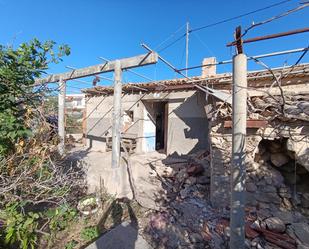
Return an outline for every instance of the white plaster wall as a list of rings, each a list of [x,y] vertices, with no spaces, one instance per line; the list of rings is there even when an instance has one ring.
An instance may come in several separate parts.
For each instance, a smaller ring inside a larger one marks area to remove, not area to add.
[[[186,154],[192,151],[208,147],[208,124],[204,108],[205,102],[205,94],[194,91],[177,91],[179,92],[153,94],[153,93],[148,94],[141,99],[142,95],[136,94],[125,95],[122,99],[122,110],[133,110],[134,114],[134,124],[125,132],[137,135],[137,145],[136,152],[154,151],[155,143],[155,124],[149,117],[148,111],[145,107],[143,101],[168,101],[168,118],[167,153],[181,155]],[[92,145],[92,149],[105,151],[105,136],[111,136],[113,96],[106,97],[100,96],[98,97],[91,97],[86,104],[88,118],[86,122],[88,142],[88,146]],[[152,136],[154,140],[148,139]]]
[[[204,106],[206,105],[205,94],[200,92],[196,93],[191,93],[191,95],[186,97],[183,101],[170,101],[168,104],[168,126],[167,149],[167,154],[175,154],[181,156],[202,149],[208,148],[208,121],[206,115]]]

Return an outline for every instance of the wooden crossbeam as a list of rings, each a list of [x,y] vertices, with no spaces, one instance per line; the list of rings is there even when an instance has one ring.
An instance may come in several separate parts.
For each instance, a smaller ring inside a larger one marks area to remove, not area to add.
[[[101,73],[109,72],[114,71],[115,67],[115,61],[108,62],[91,66],[74,70],[69,72],[57,74],[50,75],[49,77],[44,78],[35,80],[35,84],[42,84],[59,82],[61,78],[63,81],[75,79],[95,75]],[[149,52],[149,53],[136,56],[128,58],[119,59],[121,65],[121,69],[128,69],[147,65],[156,63],[158,60],[158,54],[154,52]]]

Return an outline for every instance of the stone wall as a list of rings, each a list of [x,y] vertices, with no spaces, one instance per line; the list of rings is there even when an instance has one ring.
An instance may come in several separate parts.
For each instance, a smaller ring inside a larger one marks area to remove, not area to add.
[[[284,169],[290,161],[285,160],[290,157],[288,155],[294,156],[296,162],[303,167],[304,171],[307,167],[309,161],[305,159],[309,149],[309,144],[306,140],[306,130],[297,128],[285,126],[286,127],[277,127],[262,129],[247,129],[247,149],[246,166],[247,170],[246,183],[246,201],[248,205],[254,206],[258,206],[262,208],[275,206],[290,209],[297,206],[291,199],[291,194],[292,190],[288,180],[284,178],[284,173],[280,168]],[[232,139],[231,134],[231,129],[222,128],[222,123],[218,123],[211,128],[210,138],[211,146],[211,196],[212,204],[217,207],[222,207],[229,206],[230,196],[230,176]],[[277,139],[278,141],[285,140],[278,151],[265,152],[265,147],[260,147],[261,141],[273,141]],[[307,198],[308,194],[300,194],[300,198],[304,198],[303,205],[306,209]],[[290,172],[294,172],[293,168],[289,168]]]

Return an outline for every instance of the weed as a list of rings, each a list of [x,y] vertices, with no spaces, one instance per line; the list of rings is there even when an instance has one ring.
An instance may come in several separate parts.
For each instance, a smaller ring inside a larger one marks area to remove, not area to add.
[[[75,248],[78,243],[74,240],[73,240],[69,242],[65,245],[65,249],[71,249]]]
[[[96,238],[100,235],[97,227],[93,226],[84,228],[83,229],[81,232],[81,238],[85,241],[91,241]]]

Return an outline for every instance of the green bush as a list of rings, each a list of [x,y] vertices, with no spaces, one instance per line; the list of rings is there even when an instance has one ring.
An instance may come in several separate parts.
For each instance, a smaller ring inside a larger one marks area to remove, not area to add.
[[[5,155],[13,151],[16,143],[18,143],[20,139],[24,139],[32,133],[31,124],[35,115],[34,111],[36,107],[42,100],[46,94],[47,88],[35,85],[35,79],[41,76],[48,67],[49,63],[57,63],[63,55],[70,55],[70,48],[66,45],[59,46],[57,52],[54,50],[55,42],[49,41],[43,43],[36,39],[27,43],[23,43],[16,49],[10,46],[4,46],[0,45],[0,156]]]
[[[26,203],[7,203],[5,210],[1,211],[1,219],[4,219],[6,221],[5,232],[5,244],[10,245],[19,244],[21,249],[25,249],[29,248],[34,249],[36,244],[37,238],[37,233],[36,231],[38,227],[39,214],[31,212],[25,213],[22,206]]]

